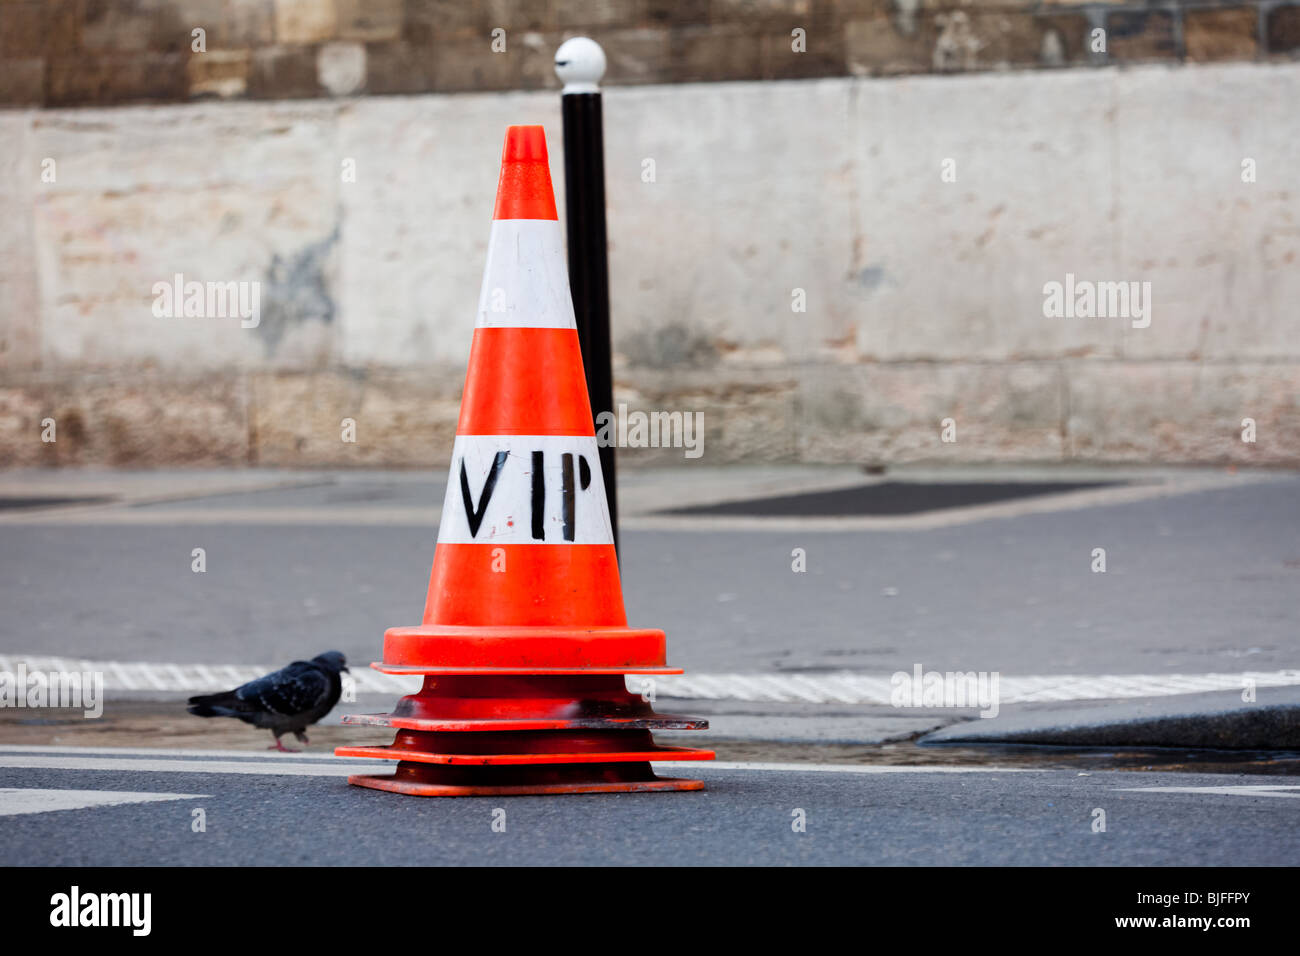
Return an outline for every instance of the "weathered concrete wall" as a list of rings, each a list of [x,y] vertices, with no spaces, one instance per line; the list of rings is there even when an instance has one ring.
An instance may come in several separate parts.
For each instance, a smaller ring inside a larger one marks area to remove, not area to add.
[[[1300,464],[1300,195],[1295,183],[1300,64],[1281,64],[611,88],[605,100],[616,375],[620,398],[634,407],[704,411],[708,460],[1129,460]],[[557,96],[549,92],[0,112],[0,462],[429,464],[448,454],[483,265],[502,131],[511,122],[545,122],[562,191]],[[237,318],[155,318],[152,286],[179,273],[195,281],[260,282],[262,322],[245,330]],[[1080,280],[1150,282],[1151,318],[1045,318],[1043,286],[1070,273]],[[627,463],[680,458],[681,452],[628,451]],[[357,443],[340,442],[341,419],[357,420]],[[58,421],[58,442],[40,441],[42,418]],[[1241,442],[1242,418],[1257,421],[1257,443]],[[942,418],[955,419],[957,442],[940,442]],[[42,182],[43,161],[54,160],[55,181]]]
[[[63,107],[207,99],[273,99],[558,88],[550,58],[564,38],[583,33],[595,36],[607,50],[611,85],[961,72],[995,70],[1294,58],[1300,51],[1300,3],[1290,0],[681,0],[4,0],[0,5],[0,105]]]

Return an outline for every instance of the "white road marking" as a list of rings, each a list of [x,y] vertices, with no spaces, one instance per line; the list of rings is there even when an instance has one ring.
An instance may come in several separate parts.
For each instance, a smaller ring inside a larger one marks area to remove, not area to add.
[[[180,749],[157,747],[128,747],[14,744],[0,743],[0,754],[65,754],[127,756],[223,758],[240,758],[273,762],[294,761],[337,761],[331,750],[323,749],[291,753],[272,753],[262,750],[205,749]]]
[[[14,509],[0,513],[0,524],[45,525],[128,525],[133,526],[182,525],[268,525],[437,527],[441,510],[437,507],[349,507],[345,506],[268,508],[248,507],[221,508],[217,507],[128,507],[118,504],[41,509]]]
[[[1116,788],[1124,792],[1160,792],[1193,793],[1250,797],[1256,796],[1290,798],[1300,798],[1300,792],[1300,786],[1267,784],[1261,785],[1182,787],[1175,786],[1161,787]]]
[[[0,788],[0,816],[7,816],[122,805],[136,803],[206,798],[207,794],[187,794],[119,791],[43,789],[27,788]]]
[[[1114,675],[999,675],[999,700],[1000,704],[1155,697],[1219,690],[1242,690],[1249,679],[1255,687],[1300,686],[1300,669],[1268,672]],[[894,687],[891,676],[845,672],[810,675],[762,674],[688,674],[653,678],[658,696],[691,699],[728,699],[752,701],[867,704],[890,705]]]
[[[697,771],[721,770],[730,771],[799,772],[870,774],[911,773],[1013,773],[1060,772],[1053,770],[1039,770],[1032,768],[1010,768],[994,766],[938,766],[928,765],[918,766],[850,764],[823,764],[705,761],[691,761],[689,765],[678,762],[652,762],[652,766],[659,772],[672,776],[689,776]]]
[[[92,771],[233,774],[287,776],[341,776],[358,773],[373,773],[377,767],[393,765],[381,762],[358,763],[354,762],[302,762],[253,760],[235,761],[123,757],[34,754],[0,754],[0,768]]]
[[[686,699],[891,705],[892,675],[843,671],[820,674],[779,674],[697,673],[652,679],[657,697]],[[1154,697],[1220,690],[1241,690],[1249,679],[1255,687],[1300,686],[1300,669],[1266,672],[1112,675],[1000,675],[999,704]],[[112,691],[167,691],[197,693],[221,691],[264,675],[274,668],[267,665],[213,665],[99,661],[21,654],[0,656],[0,671],[14,672],[21,661],[29,672],[97,672],[105,674],[105,687]],[[419,677],[382,674],[367,667],[357,666],[350,673],[358,691],[402,696],[418,692],[422,683]],[[641,694],[646,678],[634,677],[631,689]]]
[[[17,655],[0,655],[0,672],[15,673],[19,663],[25,664],[28,673],[103,672],[105,689],[115,691],[157,691],[203,693],[225,690],[269,673],[275,667],[266,665],[219,665],[105,661],[21,654]],[[422,681],[419,677],[402,677],[383,674],[361,665],[351,669],[350,674],[358,691],[406,694],[418,692]]]
[[[265,755],[240,751],[165,750],[158,748],[135,750],[19,745],[0,745],[0,768],[75,770],[109,770],[130,772],[201,773],[283,776],[345,776],[349,774],[368,773],[394,765],[389,761],[358,762],[325,755]],[[750,771],[872,774],[903,773],[1020,773],[1045,772],[1027,768],[1009,768],[993,766],[917,766],[694,761],[687,767],[678,762],[655,762],[651,765],[659,772],[668,776],[689,775],[697,771]],[[239,756],[246,759],[220,759]]]

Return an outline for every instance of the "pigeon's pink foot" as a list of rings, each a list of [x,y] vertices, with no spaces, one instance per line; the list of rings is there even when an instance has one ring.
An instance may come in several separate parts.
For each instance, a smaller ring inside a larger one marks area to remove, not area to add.
[[[268,750],[276,750],[285,753],[296,753],[300,751],[289,748],[286,748],[281,741],[277,738],[274,744],[267,747]]]

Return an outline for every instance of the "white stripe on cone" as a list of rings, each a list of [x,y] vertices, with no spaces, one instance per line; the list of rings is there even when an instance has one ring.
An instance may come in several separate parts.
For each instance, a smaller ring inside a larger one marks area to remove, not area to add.
[[[557,220],[522,219],[493,221],[478,308],[477,328],[543,328],[576,329],[561,231]]]
[[[462,436],[455,438],[450,474],[439,530],[438,543],[543,544],[614,544],[595,437],[545,436]],[[542,460],[541,539],[534,535],[534,458],[539,452]],[[572,499],[572,524],[566,537],[566,509]],[[572,483],[566,487],[566,455]],[[583,465],[585,461],[587,481],[583,488]],[[505,454],[498,466],[498,454]],[[462,484],[462,463],[466,480]]]

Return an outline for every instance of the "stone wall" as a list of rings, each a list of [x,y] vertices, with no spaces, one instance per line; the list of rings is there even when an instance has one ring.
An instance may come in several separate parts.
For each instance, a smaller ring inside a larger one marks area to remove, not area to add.
[[[0,0],[0,105],[61,107],[226,98],[271,99],[555,88],[552,52],[566,36],[586,32],[598,37],[610,56],[610,85],[904,74],[1157,62],[1292,59],[1300,52],[1300,4],[1286,0],[1096,0],[1087,3],[1068,0]]]
[[[923,77],[611,87],[605,100],[617,397],[633,408],[704,412],[706,461],[1129,461],[1300,464],[1300,192],[1294,183],[1300,128],[1300,64],[1236,64]],[[508,123],[544,122],[561,191],[557,94],[521,92],[0,112],[0,464],[430,465],[449,454],[484,259],[502,134]],[[158,317],[153,286],[179,274],[196,281],[260,283],[260,324],[245,329],[238,318]],[[1045,316],[1045,285],[1077,280],[1150,283],[1149,320]],[[626,464],[682,459],[680,450],[625,452]],[[43,419],[57,421],[57,442],[41,442]],[[954,420],[957,442],[940,441],[943,418]],[[357,442],[341,441],[342,420],[355,420]],[[1244,418],[1256,422],[1257,442],[1241,441]]]
[[[560,173],[554,48],[570,34],[596,35],[610,56],[605,105],[617,396],[632,408],[703,411],[708,461],[1159,461],[1300,464],[1300,193],[1294,185],[1300,129],[1300,2],[1076,2],[1047,0],[0,0],[0,464],[430,465],[449,451],[485,248],[502,131],[508,123],[545,122]],[[1151,319],[1046,317],[1044,287],[1070,280],[1150,283]],[[203,282],[257,285],[259,321],[155,315],[153,288],[177,275]],[[680,451],[626,451],[626,464],[681,459]],[[940,441],[942,420],[953,419],[957,442]],[[343,419],[356,422],[356,442],[341,441]],[[1243,419],[1253,420],[1257,441],[1242,442]],[[58,441],[40,440],[52,418]]]

